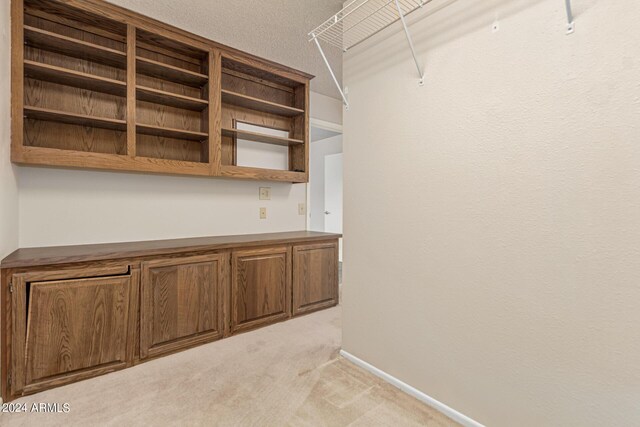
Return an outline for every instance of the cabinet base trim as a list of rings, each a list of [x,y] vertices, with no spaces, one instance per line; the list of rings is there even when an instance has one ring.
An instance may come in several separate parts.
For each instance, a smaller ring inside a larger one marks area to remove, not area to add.
[[[26,395],[36,393],[48,389],[76,382],[82,380],[91,378],[127,368],[126,362],[112,362],[96,367],[89,368],[78,371],[71,374],[62,374],[39,381],[25,386],[22,395]]]
[[[210,333],[195,335],[188,337],[181,337],[169,342],[155,345],[148,349],[147,354],[143,358],[141,355],[141,359],[149,359],[173,353],[219,340],[223,338],[222,330]]]

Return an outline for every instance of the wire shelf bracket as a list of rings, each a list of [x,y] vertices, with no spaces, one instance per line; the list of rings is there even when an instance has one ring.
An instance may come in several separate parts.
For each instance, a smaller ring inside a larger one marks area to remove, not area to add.
[[[411,36],[407,26],[404,13],[400,4],[399,0],[395,0],[395,2],[400,20],[401,20],[410,49],[418,72],[419,79],[418,83],[420,87],[424,85],[424,72],[421,67],[417,57]],[[420,7],[424,6],[422,0],[419,5]]]
[[[348,100],[346,96],[346,91],[340,85],[330,64],[317,38],[314,35],[313,39],[318,49],[325,64],[328,69],[333,80],[343,100],[344,105],[347,110],[349,109],[349,105]]]
[[[571,0],[565,0],[565,5],[567,17],[567,21],[566,34],[570,34],[574,33],[575,29],[575,25],[574,18],[572,10]]]
[[[352,0],[341,10],[309,33],[309,41],[314,41],[347,108],[349,107],[346,90],[342,88],[324,52],[321,42],[338,48],[345,52],[380,32],[398,21],[401,22],[419,77],[418,83],[421,87],[424,83],[425,72],[417,56],[409,29],[406,20],[408,15],[421,8],[433,0]],[[575,26],[571,0],[564,0],[567,18],[566,33],[571,35],[575,30]]]
[[[419,77],[419,85],[424,85],[424,72],[417,57],[411,36],[405,18],[410,14],[433,0],[352,0],[341,10],[309,33],[309,41],[314,41],[331,76],[342,97],[344,105],[348,108],[349,105],[346,92],[340,85],[323,49],[321,42],[338,48],[345,52],[383,30],[396,22],[401,21]]]

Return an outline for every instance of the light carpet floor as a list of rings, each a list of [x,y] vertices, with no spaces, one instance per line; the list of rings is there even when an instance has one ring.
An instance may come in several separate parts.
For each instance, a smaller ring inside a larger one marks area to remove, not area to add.
[[[0,426],[312,426],[451,426],[458,425],[436,411],[338,356],[341,342],[341,307],[336,307],[205,345],[121,371],[15,400],[30,405],[35,402],[60,403],[69,402],[70,413],[0,413]]]

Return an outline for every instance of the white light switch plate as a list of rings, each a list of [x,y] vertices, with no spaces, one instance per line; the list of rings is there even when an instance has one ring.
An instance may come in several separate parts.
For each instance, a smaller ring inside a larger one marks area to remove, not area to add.
[[[305,215],[306,211],[306,207],[305,203],[299,203],[298,206],[298,214],[301,215]]]
[[[261,207],[259,213],[260,211],[260,219],[266,219],[267,217],[267,208],[265,207]]]

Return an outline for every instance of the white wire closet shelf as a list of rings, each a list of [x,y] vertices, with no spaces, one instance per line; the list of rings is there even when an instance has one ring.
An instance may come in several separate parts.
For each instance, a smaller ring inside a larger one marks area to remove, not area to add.
[[[309,40],[315,43],[343,99],[345,106],[349,107],[346,92],[341,86],[324,52],[320,42],[339,48],[345,52],[399,21],[401,22],[416,67],[419,75],[419,85],[423,85],[424,79],[423,67],[418,59],[405,17],[433,1],[434,0],[352,0],[337,13],[309,32]],[[566,31],[569,35],[574,32],[574,19],[570,0],[558,0],[564,2],[567,16],[567,24]]]
[[[399,5],[404,17],[433,0],[398,0],[396,5],[396,0],[354,0],[349,3],[339,12],[314,29],[309,33],[310,41],[317,39],[346,51],[355,46],[396,22],[401,18],[397,5]]]

